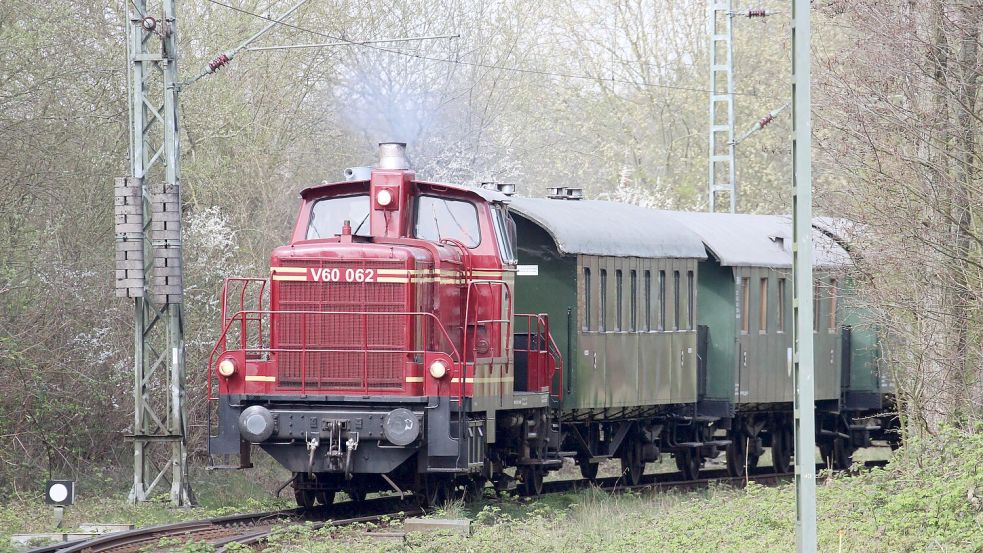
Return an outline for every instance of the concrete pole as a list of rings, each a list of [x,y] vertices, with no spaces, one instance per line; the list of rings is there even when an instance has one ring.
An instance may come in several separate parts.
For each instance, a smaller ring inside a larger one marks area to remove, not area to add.
[[[793,356],[795,397],[794,408],[796,506],[796,542],[798,552],[815,552],[817,547],[816,509],[815,438],[815,395],[813,325],[813,279],[811,125],[810,0],[793,0],[792,33],[793,159]]]

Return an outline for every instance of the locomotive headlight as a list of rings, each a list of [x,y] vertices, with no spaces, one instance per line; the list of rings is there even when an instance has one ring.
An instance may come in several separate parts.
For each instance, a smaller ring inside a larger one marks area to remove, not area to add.
[[[236,371],[236,366],[235,362],[231,359],[227,358],[220,362],[217,369],[219,374],[227,378],[232,376]]]
[[[379,190],[376,196],[376,200],[379,205],[384,207],[389,205],[392,201],[392,194],[388,189]]]
[[[435,360],[429,367],[429,372],[432,377],[436,379],[443,378],[447,373],[447,367],[441,360]]]

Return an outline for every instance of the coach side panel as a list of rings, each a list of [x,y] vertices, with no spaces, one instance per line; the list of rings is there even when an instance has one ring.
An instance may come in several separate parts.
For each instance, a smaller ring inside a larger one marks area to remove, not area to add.
[[[581,255],[578,259],[578,350],[574,354],[576,368],[573,377],[577,398],[569,405],[574,408],[589,409],[692,403],[696,402],[696,322],[697,310],[696,261],[691,259],[663,259],[627,258]]]

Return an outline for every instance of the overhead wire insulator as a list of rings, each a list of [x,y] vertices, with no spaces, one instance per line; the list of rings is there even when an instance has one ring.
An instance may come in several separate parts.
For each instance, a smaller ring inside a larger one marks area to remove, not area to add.
[[[231,60],[230,56],[225,53],[223,53],[207,63],[209,72],[214,73],[215,71],[229,63]]]
[[[761,9],[749,8],[746,13],[746,16],[749,18],[762,17],[760,18],[766,17],[773,14],[765,9]]]
[[[780,114],[790,105],[787,102],[786,104],[770,112],[759,120],[746,132],[740,137],[734,141],[735,144],[739,144],[753,134],[759,131],[769,124],[774,121],[776,117]]]

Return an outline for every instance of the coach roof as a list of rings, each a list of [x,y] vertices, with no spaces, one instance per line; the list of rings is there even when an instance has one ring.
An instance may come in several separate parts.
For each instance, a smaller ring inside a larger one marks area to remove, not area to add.
[[[791,217],[782,215],[763,215],[687,212],[666,212],[662,213],[700,236],[709,251],[723,266],[748,266],[782,268],[791,267],[792,226]],[[850,265],[850,260],[846,251],[830,237],[829,233],[821,231],[830,224],[831,219],[815,219],[813,223],[813,262],[816,267],[836,267]]]
[[[628,204],[593,200],[563,200],[515,197],[510,198],[510,211],[538,225],[551,235],[561,253],[627,257],[672,258],[706,258],[706,250],[700,237],[670,217],[667,213]]]

